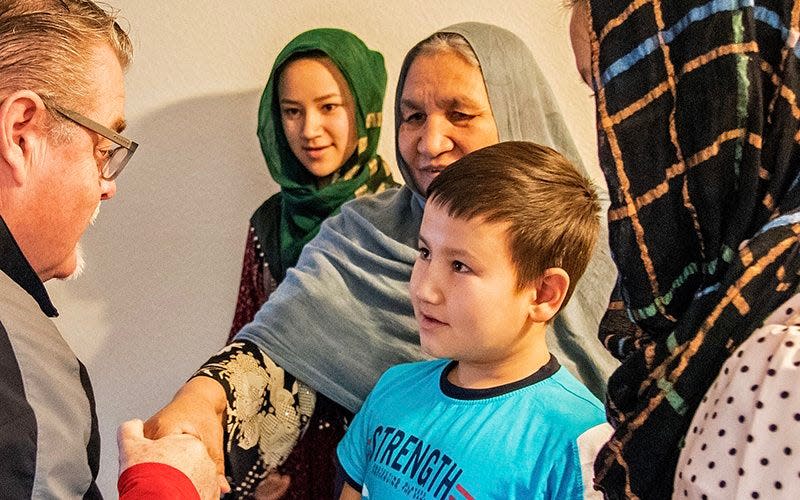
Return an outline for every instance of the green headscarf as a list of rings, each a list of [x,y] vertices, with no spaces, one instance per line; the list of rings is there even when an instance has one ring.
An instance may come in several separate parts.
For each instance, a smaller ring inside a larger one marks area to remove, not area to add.
[[[360,39],[351,33],[340,29],[322,28],[304,32],[289,42],[277,57],[261,99],[258,118],[258,135],[263,153],[271,175],[281,188],[281,192],[267,200],[253,215],[251,223],[260,241],[273,276],[279,281],[283,279],[287,268],[294,266],[304,245],[316,235],[323,220],[337,212],[343,203],[363,193],[379,191],[394,184],[387,166],[377,153],[382,117],[382,110],[387,78],[383,56],[378,52],[370,50]],[[283,65],[293,56],[306,52],[320,52],[325,54],[343,74],[355,102],[355,119],[358,139],[356,152],[334,175],[334,182],[318,188],[317,178],[306,169],[291,151],[282,127],[278,94],[278,83]]]

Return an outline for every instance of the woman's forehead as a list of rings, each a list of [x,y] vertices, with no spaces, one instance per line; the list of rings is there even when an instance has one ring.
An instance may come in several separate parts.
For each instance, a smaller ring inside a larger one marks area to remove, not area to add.
[[[442,52],[433,54],[419,54],[411,64],[405,79],[402,96],[403,100],[413,98],[414,94],[421,92],[436,92],[442,98],[452,101],[454,99],[479,101],[485,99],[485,86],[480,68],[476,67],[464,60],[461,56],[454,52]]]

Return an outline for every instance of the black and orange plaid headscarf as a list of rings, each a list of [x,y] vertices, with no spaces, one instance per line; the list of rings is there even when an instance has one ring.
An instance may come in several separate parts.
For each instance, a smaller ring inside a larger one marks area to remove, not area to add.
[[[609,380],[608,415],[616,432],[597,457],[595,480],[609,498],[669,498],[681,443],[697,406],[727,357],[763,322],[767,315],[796,292],[800,267],[800,109],[797,102],[800,97],[800,0],[635,0],[631,2],[591,0],[594,81],[598,114],[600,160],[611,195],[609,226],[611,248],[620,273],[618,308],[611,308],[601,331],[601,340],[623,363]],[[633,320],[635,327],[625,329],[622,314]]]

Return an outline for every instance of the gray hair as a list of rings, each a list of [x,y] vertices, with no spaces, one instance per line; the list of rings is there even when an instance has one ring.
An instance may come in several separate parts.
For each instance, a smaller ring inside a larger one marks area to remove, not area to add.
[[[465,38],[461,35],[456,33],[440,32],[434,34],[417,44],[414,49],[414,57],[421,55],[434,55],[442,53],[454,53],[458,55],[473,67],[480,68],[480,64],[474,51]]]
[[[92,107],[94,84],[88,76],[94,62],[94,50],[107,44],[115,53],[123,69],[127,69],[132,57],[132,46],[129,37],[116,21],[116,12],[102,8],[90,0],[5,0],[0,3],[0,101],[13,92],[21,90],[30,90],[37,93],[45,100],[66,108],[80,110]]]

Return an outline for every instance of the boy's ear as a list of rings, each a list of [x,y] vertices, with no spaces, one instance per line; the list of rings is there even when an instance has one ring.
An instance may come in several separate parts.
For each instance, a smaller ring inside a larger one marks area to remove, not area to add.
[[[3,170],[2,174],[5,178],[10,179],[17,185],[22,185],[27,178],[32,160],[36,157],[38,149],[44,144],[46,131],[42,125],[48,112],[42,100],[36,93],[26,90],[13,92],[0,103],[0,166]]]
[[[552,319],[558,312],[566,296],[571,281],[565,269],[555,267],[546,269],[542,275],[537,280],[531,291],[530,316],[533,321],[544,323]]]

